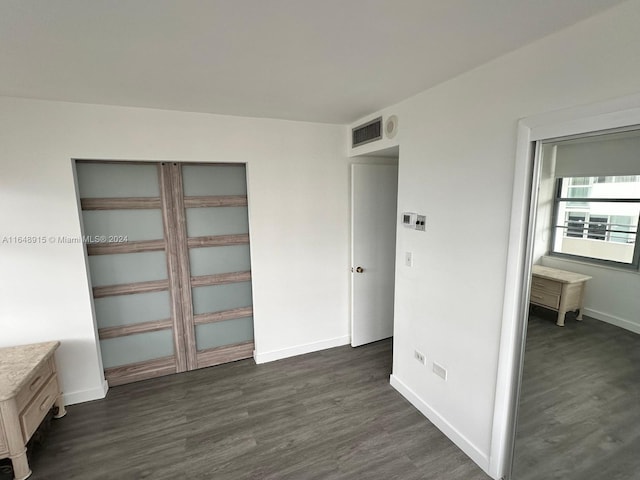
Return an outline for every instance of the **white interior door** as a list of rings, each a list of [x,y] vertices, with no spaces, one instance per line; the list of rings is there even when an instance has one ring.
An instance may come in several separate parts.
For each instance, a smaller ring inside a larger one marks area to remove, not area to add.
[[[352,168],[352,213],[351,217],[352,237],[351,253],[352,263],[351,343],[354,347],[387,338],[393,335],[394,284],[395,274],[395,253],[397,214],[397,195],[398,169],[397,165],[376,165],[354,164]]]

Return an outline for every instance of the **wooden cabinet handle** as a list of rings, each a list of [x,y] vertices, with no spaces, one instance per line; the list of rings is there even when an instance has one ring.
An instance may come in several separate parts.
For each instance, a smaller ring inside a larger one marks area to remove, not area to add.
[[[34,390],[37,385],[41,379],[43,377],[39,376],[37,377],[36,377],[30,385],[30,389],[31,391]]]
[[[542,299],[544,297],[536,295],[531,295],[532,298],[538,299]]]

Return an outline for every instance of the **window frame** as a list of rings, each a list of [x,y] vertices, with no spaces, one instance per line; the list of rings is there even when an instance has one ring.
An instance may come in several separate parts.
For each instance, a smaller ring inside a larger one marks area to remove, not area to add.
[[[559,224],[559,210],[561,202],[581,202],[589,204],[592,203],[640,203],[640,198],[594,198],[562,197],[563,180],[577,177],[560,177],[555,179],[556,182],[555,193],[553,201],[552,219],[550,241],[548,252],[549,255],[581,262],[608,266],[627,270],[640,271],[640,243],[638,240],[640,236],[640,219],[638,223],[635,234],[636,239],[631,263],[622,262],[554,251],[557,235],[561,227]],[[589,227],[585,227],[584,231],[587,232]],[[607,238],[602,241],[608,241]],[[569,228],[567,225],[567,232]]]

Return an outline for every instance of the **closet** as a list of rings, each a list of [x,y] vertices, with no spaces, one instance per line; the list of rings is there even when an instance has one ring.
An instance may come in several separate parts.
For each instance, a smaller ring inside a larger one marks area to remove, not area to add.
[[[245,164],[148,163],[83,161],[77,160],[76,169],[82,217],[84,239],[86,243],[94,306],[105,376],[111,386],[247,358],[253,355],[253,321],[246,178]]]

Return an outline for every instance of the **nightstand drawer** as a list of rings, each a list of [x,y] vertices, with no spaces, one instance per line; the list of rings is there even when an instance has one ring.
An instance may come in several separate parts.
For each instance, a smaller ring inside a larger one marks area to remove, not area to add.
[[[545,292],[552,293],[560,294],[562,290],[562,284],[556,281],[533,276],[532,279],[532,292],[534,289],[539,290],[544,290]]]
[[[555,309],[559,308],[560,299],[560,295],[547,292],[536,288],[532,288],[530,298],[531,303],[533,303]]]
[[[20,422],[25,442],[27,442],[31,436],[35,431],[43,419],[54,404],[59,394],[59,389],[56,376],[52,376],[48,382],[34,398],[20,415]]]
[[[22,411],[31,400],[31,399],[46,382],[54,371],[51,359],[49,359],[39,368],[28,383],[20,390],[16,396],[16,400],[18,411]]]

